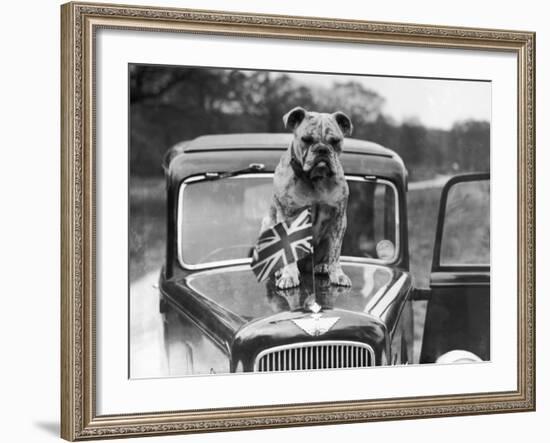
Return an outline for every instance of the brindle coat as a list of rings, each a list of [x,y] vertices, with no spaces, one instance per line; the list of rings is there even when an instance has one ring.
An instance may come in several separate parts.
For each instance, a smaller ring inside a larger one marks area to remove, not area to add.
[[[349,191],[339,157],[342,150],[343,139],[352,133],[352,122],[343,112],[336,112],[332,114],[309,112],[300,107],[295,107],[283,117],[284,126],[294,132],[294,138],[281,158],[274,175],[274,191],[273,200],[269,213],[263,220],[262,231],[282,221],[290,221],[309,206],[312,210],[313,237],[315,273],[327,274],[332,284],[343,286],[351,286],[351,280],[344,274],[339,261],[341,248],[346,226],[346,211]],[[277,277],[276,286],[282,289],[298,286],[300,282],[298,264],[294,263],[283,268]]]

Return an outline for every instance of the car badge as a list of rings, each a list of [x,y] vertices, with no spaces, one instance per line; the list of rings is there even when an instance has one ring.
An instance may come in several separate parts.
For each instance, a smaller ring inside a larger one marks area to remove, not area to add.
[[[310,316],[305,318],[293,319],[292,320],[293,323],[305,332],[311,336],[318,336],[324,334],[330,330],[336,323],[339,319],[339,317],[322,317],[322,314],[318,313],[315,313]]]

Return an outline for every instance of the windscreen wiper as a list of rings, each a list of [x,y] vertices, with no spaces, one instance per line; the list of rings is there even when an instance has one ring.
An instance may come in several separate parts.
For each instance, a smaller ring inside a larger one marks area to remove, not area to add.
[[[219,172],[206,172],[204,175],[204,180],[212,180],[210,181],[228,178],[238,175],[249,173],[254,173],[261,172],[265,170],[265,165],[260,163],[251,163],[248,167],[241,169],[233,171]]]

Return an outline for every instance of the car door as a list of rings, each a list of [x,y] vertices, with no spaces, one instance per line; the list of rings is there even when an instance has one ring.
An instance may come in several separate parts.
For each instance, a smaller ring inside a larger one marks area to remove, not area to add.
[[[488,173],[458,175],[448,181],[442,191],[435,239],[428,301],[420,361],[422,363],[477,360],[475,356],[484,361],[490,358],[490,177]]]

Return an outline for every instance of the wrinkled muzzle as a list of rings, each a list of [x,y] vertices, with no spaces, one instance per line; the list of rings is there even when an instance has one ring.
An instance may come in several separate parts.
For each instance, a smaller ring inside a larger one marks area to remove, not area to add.
[[[303,164],[303,171],[313,180],[328,177],[334,175],[334,152],[328,148],[321,149],[309,149],[305,157]]]

